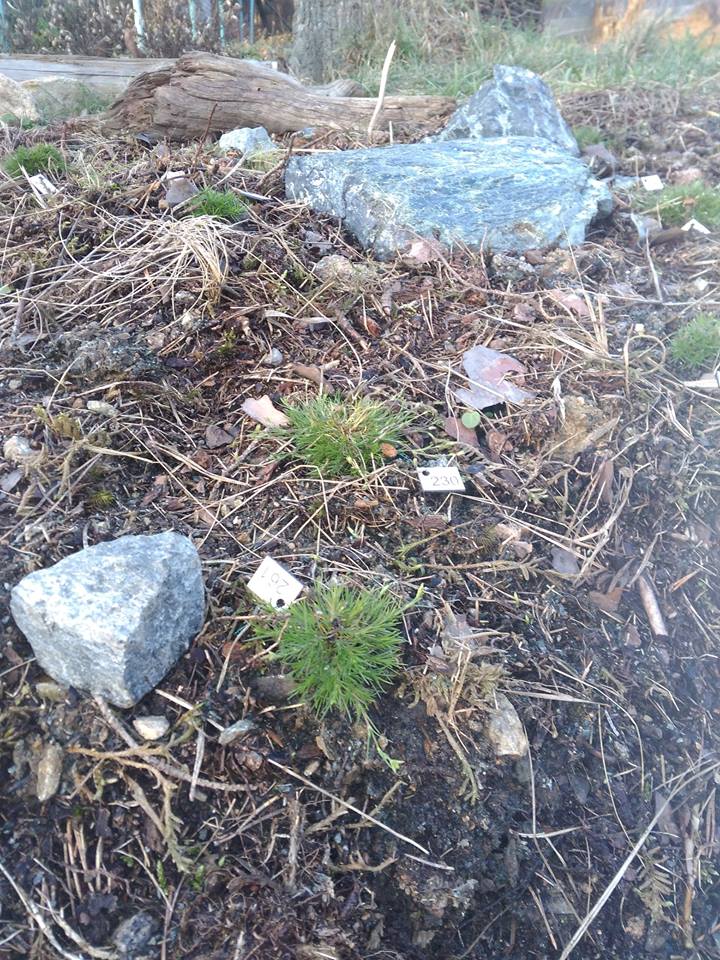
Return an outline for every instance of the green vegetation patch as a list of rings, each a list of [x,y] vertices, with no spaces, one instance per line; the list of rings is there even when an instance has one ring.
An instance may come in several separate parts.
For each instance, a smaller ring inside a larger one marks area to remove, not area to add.
[[[246,203],[233,193],[226,191],[218,191],[211,188],[205,188],[196,195],[187,205],[187,214],[191,216],[209,216],[231,222],[235,222],[242,219],[247,213],[248,208]]]
[[[642,213],[658,213],[664,227],[680,226],[693,218],[710,229],[720,227],[720,189],[708,186],[700,180],[687,184],[665,186],[663,190],[650,194],[644,192],[637,200]]]
[[[284,411],[291,424],[282,430],[290,439],[294,454],[305,463],[318,469],[324,478],[367,474],[382,462],[385,445],[394,448],[402,442],[403,432],[413,421],[408,411],[392,409],[385,404],[368,398],[345,399],[338,396],[322,395],[302,405],[286,407]]]
[[[317,586],[313,596],[295,602],[283,616],[271,615],[254,626],[257,639],[278,645],[276,657],[285,667],[297,685],[297,693],[320,717],[335,709],[357,718],[364,717],[379,692],[388,685],[400,665],[400,651],[403,640],[400,627],[403,612],[408,607],[398,603],[386,589],[359,589],[348,585],[329,584]]]
[[[63,155],[55,146],[45,143],[40,143],[30,147],[19,147],[7,156],[3,163],[3,168],[7,174],[13,177],[20,177],[24,171],[31,176],[41,173],[59,172],[65,169],[65,161]]]
[[[671,356],[677,363],[684,367],[697,370],[704,369],[717,363],[720,359],[720,316],[713,315],[706,313],[701,313],[674,334],[671,340],[670,350]]]

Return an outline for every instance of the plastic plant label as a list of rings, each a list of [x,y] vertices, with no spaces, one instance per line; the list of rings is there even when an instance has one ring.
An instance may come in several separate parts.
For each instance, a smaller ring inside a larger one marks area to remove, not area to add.
[[[640,178],[640,182],[644,189],[651,192],[663,190],[663,183],[661,178],[656,174],[645,176]]]
[[[465,484],[457,467],[453,466],[428,466],[418,468],[418,476],[422,490],[430,493],[453,492],[465,492]]]
[[[48,197],[58,193],[58,189],[44,174],[41,173],[28,177],[28,182],[36,193],[42,197]]]
[[[287,607],[297,600],[303,589],[303,585],[279,563],[270,557],[266,555],[248,583],[248,589],[260,599],[278,609]]]
[[[709,234],[710,230],[694,218],[691,218],[688,222],[683,225],[681,229],[686,232],[693,230],[702,234]]]

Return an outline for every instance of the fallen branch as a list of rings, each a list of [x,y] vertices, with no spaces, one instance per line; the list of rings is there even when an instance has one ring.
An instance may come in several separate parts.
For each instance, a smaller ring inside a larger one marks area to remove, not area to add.
[[[288,76],[254,62],[194,52],[186,54],[171,64],[137,76],[104,116],[104,127],[109,133],[144,132],[174,140],[187,140],[240,127],[264,126],[269,132],[279,134],[296,131],[312,126],[343,130],[366,131],[378,102],[375,98],[323,96]],[[386,130],[391,123],[394,129],[431,126],[455,109],[455,99],[435,96],[385,96],[377,121]]]

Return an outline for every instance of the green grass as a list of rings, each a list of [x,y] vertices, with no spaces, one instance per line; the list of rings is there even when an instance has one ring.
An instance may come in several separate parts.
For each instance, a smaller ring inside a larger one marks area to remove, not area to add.
[[[218,191],[211,188],[204,188],[186,206],[187,215],[196,217],[205,215],[231,222],[235,222],[241,219],[246,215],[248,208],[246,203],[233,193],[226,191]]]
[[[605,139],[601,131],[594,127],[586,125],[580,125],[573,127],[572,131],[580,149],[582,150],[588,146],[603,143]]]
[[[65,162],[62,154],[55,146],[45,143],[40,143],[30,147],[18,147],[3,160],[3,168],[7,174],[13,177],[22,176],[23,168],[30,177],[39,173],[58,172],[65,169]]]
[[[400,627],[402,615],[406,607],[400,604],[385,590],[356,588],[346,585],[329,584],[318,586],[312,597],[299,600],[283,616],[271,615],[254,626],[257,639],[277,645],[277,657],[297,684],[297,695],[322,717],[333,709],[357,718],[364,717],[376,696],[390,682],[400,665],[400,651],[403,641]]]
[[[516,27],[482,17],[479,11],[466,10],[461,17],[456,9],[461,3],[445,2],[445,15],[425,4],[433,23],[397,4],[396,14],[380,19],[375,35],[362,48],[365,54],[361,61],[355,56],[354,76],[366,85],[371,95],[377,94],[381,66],[390,38],[395,37],[398,43],[387,92],[468,96],[490,77],[495,64],[524,66],[541,75],[556,92],[661,83],[685,90],[720,72],[720,46],[705,44],[696,38],[665,39],[647,28],[626,33],[622,38],[596,46],[576,40],[544,34],[534,29]]]
[[[322,395],[302,405],[285,407],[284,411],[291,424],[281,432],[290,439],[294,456],[304,463],[317,468],[324,478],[365,475],[383,461],[383,443],[395,447],[402,443],[403,431],[412,423],[412,416],[406,411],[392,409],[383,403],[366,398],[346,399],[336,396]]]
[[[705,313],[701,313],[674,334],[671,339],[670,348],[671,357],[682,367],[699,371],[712,367],[720,361],[720,316]]]
[[[692,183],[668,186],[655,193],[639,192],[636,201],[642,213],[658,214],[664,227],[681,226],[693,218],[710,229],[720,228],[720,189],[708,186],[701,181],[696,181]]]

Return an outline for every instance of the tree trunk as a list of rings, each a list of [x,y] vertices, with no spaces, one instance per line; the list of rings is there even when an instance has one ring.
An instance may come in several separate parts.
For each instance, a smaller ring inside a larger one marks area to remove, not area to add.
[[[343,54],[351,44],[364,41],[370,30],[376,5],[375,0],[296,0],[293,22],[293,42],[290,57],[290,63],[295,73],[303,79],[318,83],[328,80],[342,64]]]
[[[307,88],[294,79],[255,62],[201,53],[188,53],[171,65],[141,74],[132,81],[125,92],[109,109],[103,121],[107,132],[147,132],[173,140],[188,140],[241,127],[264,126],[269,132],[278,134],[297,131],[309,126],[358,131],[366,130],[377,102],[374,98],[339,97],[335,95],[336,85],[324,90]],[[453,98],[428,96],[385,97],[376,128],[385,130],[391,122],[395,131],[404,129],[425,130],[436,126],[457,106]]]

